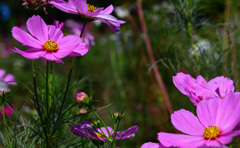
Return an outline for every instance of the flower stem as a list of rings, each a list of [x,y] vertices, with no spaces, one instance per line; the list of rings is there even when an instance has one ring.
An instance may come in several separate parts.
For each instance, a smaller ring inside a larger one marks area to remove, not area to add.
[[[5,116],[5,113],[4,102],[2,102],[2,109],[3,119],[5,132],[10,146],[10,148],[12,148],[12,144],[10,139],[9,136],[8,132],[7,127]]]
[[[102,119],[97,113],[90,105],[89,107],[90,109],[99,120],[103,125],[106,129],[108,133],[109,136],[108,141],[112,142],[112,136],[105,123]],[[103,132],[103,134],[104,134],[104,133]]]
[[[200,63],[199,58],[197,54],[193,39],[192,25],[191,20],[191,11],[190,13],[191,5],[192,1],[191,0],[187,0],[187,10],[188,8],[187,15],[187,32],[190,39],[191,45],[194,52],[195,58],[198,65],[198,70],[200,70],[201,66],[200,68]]]
[[[114,144],[117,132],[117,129],[119,125],[119,121],[115,121],[114,128],[114,132],[112,144],[112,148],[116,147],[115,146],[115,144]]]
[[[49,108],[51,109],[52,98],[53,94],[52,95],[53,90],[52,92],[53,87],[52,82],[53,84],[53,73],[52,62],[50,62],[50,68],[49,81]]]

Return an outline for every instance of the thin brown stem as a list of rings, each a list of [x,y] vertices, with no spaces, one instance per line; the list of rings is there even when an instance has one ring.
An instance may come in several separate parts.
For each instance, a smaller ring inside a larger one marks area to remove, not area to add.
[[[152,64],[153,64],[153,70],[158,84],[160,89],[162,92],[162,96],[167,109],[168,110],[171,115],[173,112],[172,106],[167,92],[164,84],[160,73],[158,69],[158,66],[155,64],[153,63],[156,63],[156,61],[153,55],[152,47],[150,41],[148,34],[147,28],[146,24],[142,7],[142,0],[137,0],[137,5],[138,13],[141,25],[142,30],[144,34],[146,47],[149,59],[151,63]]]

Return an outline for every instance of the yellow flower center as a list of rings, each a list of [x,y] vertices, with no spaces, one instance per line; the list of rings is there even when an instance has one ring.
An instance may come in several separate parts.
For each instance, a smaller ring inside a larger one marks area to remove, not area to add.
[[[49,52],[56,52],[58,50],[58,46],[56,42],[54,41],[49,40],[45,42],[44,45],[45,50],[47,50]]]
[[[88,9],[88,11],[91,12],[95,11],[96,9],[97,8],[92,5],[88,4],[87,3]]]
[[[104,138],[103,134],[95,131],[93,132],[100,138]]]
[[[209,125],[207,129],[206,127],[203,132],[203,135],[205,139],[214,139],[219,136],[221,131],[220,130],[217,126],[215,126]]]
[[[221,97],[222,99],[226,97],[224,96]]]

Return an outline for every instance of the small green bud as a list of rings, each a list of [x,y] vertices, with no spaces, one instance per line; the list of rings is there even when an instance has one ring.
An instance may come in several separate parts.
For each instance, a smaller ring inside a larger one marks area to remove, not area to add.
[[[100,128],[101,122],[99,120],[95,120],[92,124],[92,128],[97,129],[95,128]]]
[[[112,118],[115,120],[121,121],[120,120],[125,116],[119,113],[120,112],[116,112],[112,114]]]
[[[88,104],[89,102],[89,98],[87,94],[83,92],[80,92],[76,94],[76,100],[79,105]]]

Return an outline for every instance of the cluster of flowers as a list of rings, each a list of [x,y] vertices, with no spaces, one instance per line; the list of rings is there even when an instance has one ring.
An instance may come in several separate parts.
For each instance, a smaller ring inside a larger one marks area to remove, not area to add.
[[[179,73],[173,77],[173,81],[175,85],[180,91],[180,92],[189,97],[192,102],[196,107],[197,117],[192,113],[184,109],[179,110],[174,112],[171,116],[171,121],[174,127],[185,134],[174,134],[162,132],[158,133],[158,139],[160,143],[155,143],[149,142],[142,145],[142,148],[148,148],[171,147],[224,147],[232,141],[233,137],[240,135],[240,127],[239,129],[240,121],[240,92],[234,92],[234,88],[233,81],[230,79],[222,76],[214,78],[208,82],[201,76],[199,76],[195,79],[190,76],[189,74]]]

